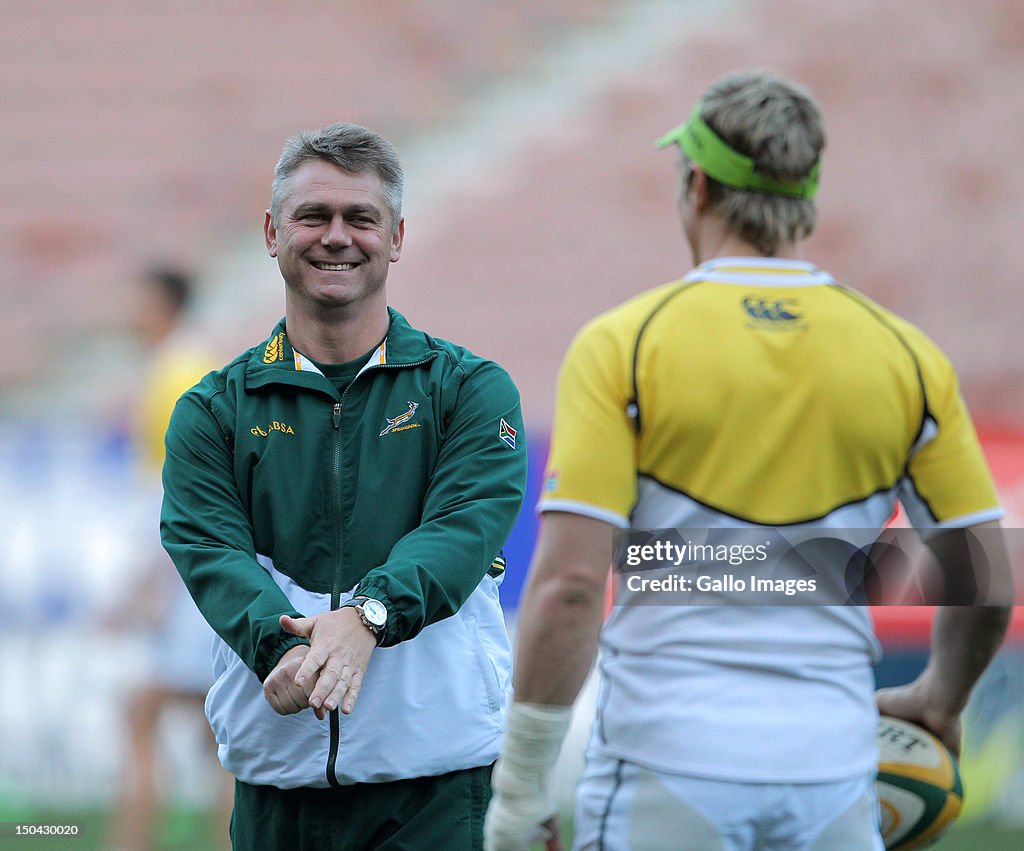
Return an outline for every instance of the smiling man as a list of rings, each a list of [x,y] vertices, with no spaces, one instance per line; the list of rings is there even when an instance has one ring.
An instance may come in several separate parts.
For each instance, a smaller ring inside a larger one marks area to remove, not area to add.
[[[402,167],[391,144],[365,127],[341,123],[288,139],[277,167],[265,227],[266,244],[285,281],[285,317],[268,338],[206,378],[179,400],[167,436],[162,538],[199,607],[218,635],[207,711],[224,765],[237,776],[231,837],[236,849],[481,848],[483,818],[510,685],[510,651],[497,594],[504,563],[500,551],[519,511],[525,486],[526,458],[518,393],[504,369],[453,344],[414,329],[386,303],[389,266],[402,256]]]

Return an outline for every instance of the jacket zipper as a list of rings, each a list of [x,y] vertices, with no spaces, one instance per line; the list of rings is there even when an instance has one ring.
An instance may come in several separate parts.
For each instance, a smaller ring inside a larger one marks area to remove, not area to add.
[[[342,399],[333,404],[332,415],[334,434],[332,471],[333,471],[333,494],[336,535],[336,563],[331,595],[331,611],[337,609],[340,599],[341,558],[343,538],[340,472],[341,464],[341,427]],[[327,767],[327,778],[330,786],[339,786],[335,766],[339,747],[340,731],[340,722],[339,709],[336,708],[329,713],[330,735],[330,746]]]
[[[336,561],[331,596],[331,611],[336,610],[340,603],[342,564],[342,507],[340,475],[341,461],[341,415],[345,397],[354,382],[365,372],[376,369],[414,367],[428,363],[437,356],[433,352],[430,356],[415,362],[375,365],[356,375],[342,394],[340,400],[333,404],[332,419],[334,429],[333,476],[333,494],[336,522]],[[342,785],[337,781],[336,766],[340,741],[340,709],[336,708],[329,713],[330,729],[330,744],[326,773],[329,784],[336,787]]]

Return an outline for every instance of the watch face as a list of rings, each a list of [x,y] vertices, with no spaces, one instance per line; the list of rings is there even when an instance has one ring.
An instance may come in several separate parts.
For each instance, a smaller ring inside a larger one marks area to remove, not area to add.
[[[373,599],[368,599],[362,603],[362,611],[367,620],[373,625],[377,627],[383,627],[387,619],[387,612],[386,608],[380,601]]]

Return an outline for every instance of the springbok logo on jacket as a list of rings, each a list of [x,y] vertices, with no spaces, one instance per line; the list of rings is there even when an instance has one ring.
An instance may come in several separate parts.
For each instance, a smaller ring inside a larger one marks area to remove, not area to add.
[[[408,401],[409,409],[393,418],[386,417],[387,426],[380,432],[379,438],[394,431],[400,431],[411,428],[417,428],[421,424],[409,424],[409,422],[414,416],[419,406],[418,402]]]

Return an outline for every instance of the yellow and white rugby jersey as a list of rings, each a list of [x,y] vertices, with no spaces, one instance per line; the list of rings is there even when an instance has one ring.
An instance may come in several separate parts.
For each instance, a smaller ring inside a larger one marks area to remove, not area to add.
[[[758,258],[722,258],[703,264],[681,281],[649,291],[594,320],[577,335],[562,369],[547,480],[538,509],[581,513],[622,527],[695,529],[806,525],[859,535],[883,528],[899,497],[916,526],[962,525],[1001,517],[993,485],[949,362],[920,331],[805,262]],[[601,688],[591,746],[599,753],[662,771],[748,782],[830,782],[874,771],[876,763],[873,663],[880,653],[867,609],[855,606],[666,605],[615,605],[602,631]]]
[[[592,321],[576,337],[562,367],[548,470],[539,509],[582,513],[617,525],[649,528],[730,525],[735,521],[777,526],[810,523],[831,527],[872,528],[886,523],[898,494],[915,526],[964,525],[1001,517],[995,490],[949,361],[921,331],[857,293],[840,286],[809,263],[766,258],[722,258],[705,263],[681,280],[642,294]]]

